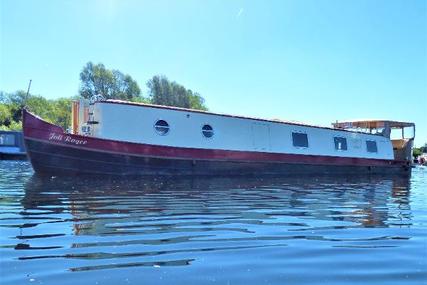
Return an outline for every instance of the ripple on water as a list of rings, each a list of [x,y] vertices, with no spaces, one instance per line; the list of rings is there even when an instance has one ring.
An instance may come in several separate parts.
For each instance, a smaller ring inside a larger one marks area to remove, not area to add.
[[[197,284],[213,282],[221,284],[356,284],[419,284],[427,280],[426,265],[427,186],[425,169],[415,169],[411,179],[373,177],[369,178],[191,178],[122,179],[102,178],[40,178],[34,175],[28,163],[0,162],[0,245],[2,284],[20,284],[28,282],[51,284],[99,283],[108,284],[146,283],[151,284]]]

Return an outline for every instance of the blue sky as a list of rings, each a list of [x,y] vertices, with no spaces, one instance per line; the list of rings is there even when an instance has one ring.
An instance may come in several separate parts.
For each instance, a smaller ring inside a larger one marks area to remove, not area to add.
[[[103,63],[109,68],[117,69],[132,76],[147,96],[145,82],[154,75],[162,74],[201,94],[211,111],[269,118],[279,118],[326,125],[335,120],[377,118],[412,121],[417,124],[417,145],[427,142],[427,0],[334,1],[330,0],[265,1],[209,0],[156,0],[151,1],[129,0],[99,0],[43,1],[0,0],[0,90],[11,92],[20,89],[26,89],[29,79],[33,79],[32,92],[50,98],[76,96],[79,85],[79,73],[86,62]]]

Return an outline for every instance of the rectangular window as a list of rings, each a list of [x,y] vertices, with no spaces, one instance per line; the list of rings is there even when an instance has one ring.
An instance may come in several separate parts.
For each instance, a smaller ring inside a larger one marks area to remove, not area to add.
[[[5,146],[14,146],[15,144],[15,135],[13,134],[0,134],[0,145]]]
[[[308,139],[307,134],[303,133],[301,133],[293,132],[292,135],[293,142],[293,146],[298,147],[308,147]]]
[[[346,138],[342,137],[334,137],[334,142],[336,151],[337,150],[347,150],[347,142]]]
[[[373,153],[377,153],[378,152],[377,145],[376,141],[367,140],[366,142],[367,152]]]

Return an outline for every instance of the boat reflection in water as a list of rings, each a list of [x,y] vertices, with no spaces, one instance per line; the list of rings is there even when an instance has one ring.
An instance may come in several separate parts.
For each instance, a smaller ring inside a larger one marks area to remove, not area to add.
[[[18,259],[65,259],[73,261],[66,263],[71,271],[82,271],[142,266],[171,266],[190,265],[197,261],[202,262],[219,258],[224,262],[233,264],[230,252],[241,262],[246,256],[239,250],[261,250],[262,254],[282,252],[281,263],[292,248],[304,256],[305,252],[321,247],[329,249],[338,247],[351,248],[377,248],[394,246],[393,240],[408,239],[386,230],[392,227],[410,227],[411,220],[408,179],[402,178],[397,179],[363,178],[354,179],[334,178],[266,178],[262,179],[212,178],[124,180],[88,179],[77,181],[73,179],[43,179],[33,176],[25,186],[25,197],[21,202],[24,208],[22,215],[36,217],[34,227],[39,223],[49,223],[50,236],[67,235],[74,236],[55,245],[55,238],[51,242],[51,246],[60,248],[41,253],[23,256]],[[25,228],[27,238],[31,236],[32,226]],[[365,229],[376,227],[375,233]]]

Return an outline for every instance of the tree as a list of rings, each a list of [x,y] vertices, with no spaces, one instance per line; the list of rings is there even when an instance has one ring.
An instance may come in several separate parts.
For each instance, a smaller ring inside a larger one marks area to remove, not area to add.
[[[5,104],[1,103],[0,104],[0,125],[6,125],[6,126],[10,125],[11,121],[11,112],[9,106]]]
[[[80,96],[88,99],[95,95],[101,95],[108,99],[117,99],[135,101],[140,100],[141,95],[141,91],[136,81],[134,81],[130,75],[126,75],[119,71],[106,69],[103,64],[93,64],[92,62],[88,62],[81,72],[80,75],[80,79],[81,83],[79,91]]]
[[[49,118],[53,121],[52,122],[60,126],[65,130],[71,126],[71,109],[72,101],[77,98],[58,98],[60,99],[50,100],[49,101],[52,116]]]
[[[413,150],[412,154],[414,158],[414,159],[421,155],[422,153],[421,148],[413,148]]]
[[[175,82],[176,81],[171,82],[166,76],[160,75],[156,75],[146,83],[149,90],[150,102],[154,104],[179,107],[196,109],[203,110],[207,110],[207,108],[204,104],[204,100],[198,93],[194,92]]]
[[[194,109],[202,110],[207,111],[208,109],[205,105],[205,101],[203,97],[198,93],[196,92],[192,93],[190,89],[191,94],[189,94],[190,104],[191,108]]]
[[[13,93],[0,93],[0,129],[7,130],[20,130],[22,127],[22,109],[24,106],[34,113],[48,121],[58,125],[66,129],[71,125],[71,101],[77,98],[62,98],[49,100],[39,95],[34,95],[30,94],[27,96],[25,91],[20,90]]]
[[[9,121],[11,125],[14,122],[19,122],[21,119],[21,111],[25,104],[26,98],[27,100],[26,92],[22,90],[20,90],[13,93],[3,93],[2,103],[7,105],[9,109],[10,113],[10,117]]]

